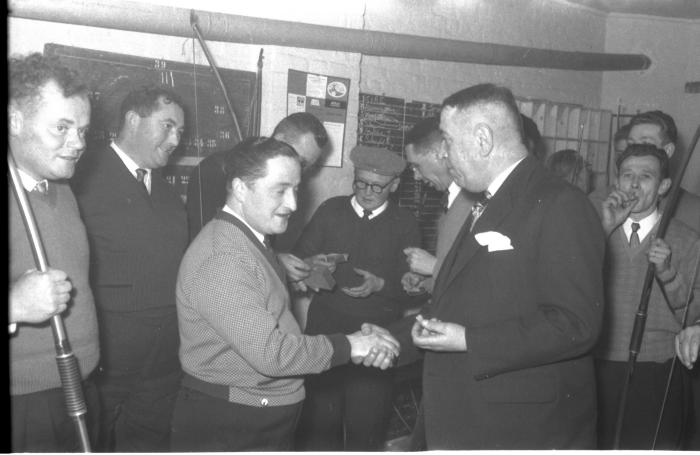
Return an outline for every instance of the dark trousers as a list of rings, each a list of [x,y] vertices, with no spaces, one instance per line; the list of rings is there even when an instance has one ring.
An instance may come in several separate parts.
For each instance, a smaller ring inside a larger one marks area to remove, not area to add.
[[[82,449],[74,419],[67,414],[63,392],[61,387],[28,394],[11,396],[11,452],[80,452]],[[84,418],[92,446],[97,432],[97,418],[99,414],[99,402],[94,384],[89,380],[83,382],[83,391],[88,411]]]
[[[392,404],[393,376],[391,370],[385,371],[360,365],[344,365],[318,375],[306,377],[306,394],[300,424],[297,430],[296,450],[331,450],[374,451],[383,449]]]
[[[167,451],[169,447],[170,425],[175,401],[181,378],[181,370],[157,377],[144,378],[140,372],[117,374],[107,374],[103,372],[96,378],[102,407],[102,417],[100,422],[99,451],[136,452],[156,452]]]
[[[690,413],[685,440],[682,449],[689,450],[700,451],[700,363],[697,363],[694,369],[690,371],[686,370],[691,395],[690,408]]]
[[[629,390],[620,440],[620,449],[635,450],[651,450],[671,365],[671,360],[664,363],[644,362],[636,362]],[[614,445],[616,422],[619,402],[627,372],[627,362],[596,360],[596,374],[598,394],[598,449],[612,449]],[[684,376],[677,362],[666,404],[656,444],[656,449],[665,450],[675,450],[679,448],[685,422],[687,405],[684,390]]]
[[[170,451],[178,452],[193,451],[208,452],[231,451],[292,451],[294,430],[297,424],[301,410],[301,403],[285,406],[253,407],[227,401],[183,386],[178,393],[172,423]]]

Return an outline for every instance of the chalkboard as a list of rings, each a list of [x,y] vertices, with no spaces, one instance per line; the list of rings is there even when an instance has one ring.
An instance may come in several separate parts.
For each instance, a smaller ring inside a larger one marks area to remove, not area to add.
[[[89,87],[92,106],[92,114],[90,130],[87,140],[89,148],[109,141],[116,137],[119,120],[119,108],[122,100],[131,89],[154,83],[168,86],[180,96],[185,106],[186,130],[179,146],[173,153],[170,163],[162,172],[180,195],[185,198],[188,177],[192,169],[199,161],[215,151],[231,148],[239,142],[233,121],[225,102],[222,91],[210,67],[166,60],[140,57],[47,43],[44,49],[45,55],[57,56],[62,63],[70,68],[77,70]],[[219,69],[220,76],[224,82],[241,130],[244,137],[250,123],[255,91],[256,73],[227,69]]]
[[[358,144],[387,148],[405,158],[404,147],[404,137],[406,132],[422,119],[439,115],[441,104],[414,101],[410,102],[397,98],[361,93],[358,114]],[[401,182],[397,193],[399,206],[404,207],[412,211],[418,220],[422,233],[423,247],[434,254],[437,237],[437,220],[442,212],[441,193],[426,184],[415,180],[412,169],[408,168],[401,176]]]

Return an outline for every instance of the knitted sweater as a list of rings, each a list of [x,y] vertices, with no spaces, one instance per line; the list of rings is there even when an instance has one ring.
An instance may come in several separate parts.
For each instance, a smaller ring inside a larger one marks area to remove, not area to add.
[[[43,243],[47,260],[51,267],[66,272],[73,286],[72,299],[68,310],[62,314],[67,336],[84,378],[91,373],[97,364],[99,355],[98,332],[93,295],[88,283],[89,263],[89,252],[85,228],[80,218],[76,201],[68,184],[51,182],[45,195],[31,191],[28,196]],[[50,321],[39,324],[19,324],[16,333],[9,338],[10,350],[10,395],[26,394],[60,387],[61,383],[57,368],[53,336]],[[9,189],[9,276],[11,284],[28,270],[36,268],[26,230],[14,194]]]
[[[188,249],[180,266],[176,288],[178,318],[180,333],[180,361],[185,372],[205,382],[229,386],[229,401],[251,406],[281,406],[299,402],[304,399],[303,375],[321,372],[349,360],[351,347],[343,335],[317,336],[304,336],[290,310],[290,300],[283,269],[274,264],[275,256],[265,249],[244,224],[230,214],[221,211],[200,232]]]
[[[304,258],[318,254],[337,253],[348,253],[348,261],[337,266],[334,276],[337,284],[332,291],[322,291],[314,296],[309,309],[309,321],[306,328],[307,333],[325,333],[339,329],[346,333],[358,330],[362,322],[371,322],[382,325],[398,319],[403,302],[409,300],[401,285],[401,277],[409,269],[403,249],[410,246],[420,246],[420,233],[417,221],[410,212],[390,202],[385,211],[370,220],[362,220],[352,208],[349,196],[333,197],[321,204],[303,231],[293,250],[295,255]],[[359,286],[363,280],[352,268],[366,270],[385,280],[383,289],[364,298],[353,298],[342,292],[341,288]],[[344,321],[342,328],[333,323],[314,325],[314,321],[321,322],[313,316],[316,311],[331,312]]]
[[[658,223],[636,249],[630,248],[627,238],[621,226],[612,232],[608,240],[605,275],[606,279],[606,304],[603,330],[596,351],[597,358],[615,361],[628,361],[629,346],[635,320],[635,315],[639,306],[644,279],[649,263],[647,255],[651,241],[658,229]],[[677,272],[674,278],[663,286],[670,303],[665,302],[657,280],[653,283],[649,301],[646,324],[640,351],[637,360],[641,362],[664,362],[674,357],[674,337],[681,327],[680,323],[681,311],[687,298],[688,288],[695,260],[700,251],[700,241],[697,234],[682,223],[672,218],[664,238],[671,248],[671,264]],[[700,305],[697,289],[691,307]]]

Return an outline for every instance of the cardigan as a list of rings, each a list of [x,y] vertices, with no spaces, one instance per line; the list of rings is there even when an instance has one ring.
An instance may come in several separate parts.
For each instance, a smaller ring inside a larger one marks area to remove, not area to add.
[[[89,265],[89,251],[85,228],[80,218],[76,201],[68,185],[62,182],[49,182],[48,193],[44,195],[34,192],[27,193],[50,267],[66,272],[73,286],[72,299],[67,310],[61,314],[73,354],[77,359],[82,377],[87,377],[96,367],[99,355],[98,330],[93,297],[88,281]],[[53,336],[50,321],[39,324],[20,324],[14,334],[10,336],[10,395],[26,394],[61,387],[61,383],[57,368]],[[27,233],[14,195],[10,195],[9,220],[9,278],[11,284],[28,270],[36,268]]]
[[[179,355],[183,371],[206,383],[229,386],[229,401],[250,406],[280,406],[301,402],[305,395],[302,375],[321,372],[348,361],[350,356],[349,341],[342,335],[304,336],[291,311],[283,269],[274,264],[275,258],[272,252],[265,249],[250,230],[233,215],[221,211],[200,232],[186,252],[181,264],[177,279],[176,292],[180,339]]]
[[[606,291],[606,300],[604,326],[596,351],[596,358],[614,361],[627,361],[629,354],[629,346],[636,314],[641,298],[642,288],[649,263],[647,255],[651,241],[658,229],[658,223],[636,249],[630,247],[621,225],[616,228],[609,236],[605,267]],[[657,280],[654,281],[650,295],[644,334],[637,360],[641,362],[657,362],[662,363],[674,357],[674,337],[681,329],[680,317],[686,300],[693,267],[700,250],[700,241],[697,233],[675,219],[671,219],[664,239],[671,249],[671,263],[677,274],[672,280],[664,284],[664,290],[669,299],[668,304],[663,296]],[[694,300],[691,300],[691,313],[696,313],[695,309],[699,304],[697,288]],[[696,287],[700,286],[700,282],[696,281]]]

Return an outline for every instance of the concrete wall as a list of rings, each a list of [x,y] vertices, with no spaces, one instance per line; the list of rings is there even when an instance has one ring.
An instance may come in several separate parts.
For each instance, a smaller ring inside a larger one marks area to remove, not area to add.
[[[700,94],[683,93],[685,82],[700,80],[700,21],[652,18],[642,16],[610,15],[607,20],[605,52],[644,53],[652,59],[652,66],[645,71],[625,72],[607,72],[603,74],[602,97],[602,107],[616,111],[620,104],[624,113],[632,114],[642,111],[660,109],[674,117],[677,124],[681,145],[680,153],[685,153],[695,131],[700,124]],[[683,186],[688,190],[700,195],[700,151],[696,151],[685,175]]]

